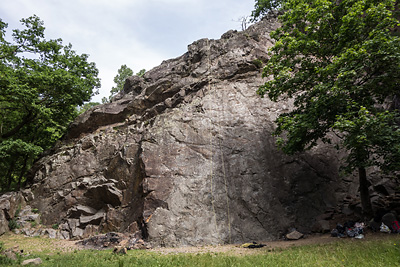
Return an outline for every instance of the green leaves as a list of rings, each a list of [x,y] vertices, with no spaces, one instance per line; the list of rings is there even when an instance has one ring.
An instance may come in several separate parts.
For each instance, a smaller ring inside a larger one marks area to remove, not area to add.
[[[256,0],[255,9],[252,13],[251,15],[252,19],[250,19],[254,22],[271,12],[278,9],[283,1],[284,0]]]
[[[341,137],[342,145],[350,152],[345,166],[352,170],[361,167],[376,165],[386,169],[399,169],[398,161],[400,153],[399,147],[400,141],[399,130],[396,123],[399,118],[399,112],[394,110],[384,110],[384,101],[391,101],[400,91],[400,38],[393,33],[393,29],[399,24],[399,16],[394,13],[395,0],[360,0],[344,1],[322,0],[315,1],[301,0],[289,0],[281,2],[281,9],[286,11],[279,17],[283,25],[270,35],[277,41],[271,49],[271,57],[263,72],[263,77],[272,77],[256,91],[262,96],[266,95],[274,101],[290,98],[294,98],[295,107],[292,112],[278,116],[276,135],[285,137],[278,139],[278,144],[286,153],[291,154],[311,148],[319,141],[330,142],[327,133],[334,131]]]
[[[14,156],[26,154],[36,156],[43,152],[43,148],[40,147],[30,143],[24,142],[24,141],[20,139],[13,140],[9,139],[11,140],[6,140],[0,143],[0,160],[2,161],[9,160],[13,160]]]
[[[122,91],[125,81],[128,77],[133,75],[133,71],[128,67],[126,65],[122,65],[118,70],[118,74],[114,77],[114,82],[116,85],[116,87],[112,87],[111,91],[111,94],[109,98],[110,99],[119,92]]]
[[[396,112],[383,111],[377,112],[372,112],[361,106],[357,114],[347,113],[341,114],[337,116],[337,120],[332,129],[338,130],[343,140],[342,146],[349,151],[345,168],[350,171],[357,167],[379,166],[383,171],[398,170],[400,167],[400,129],[398,125],[394,123],[397,115]]]
[[[22,178],[23,174],[27,171],[27,167],[31,165],[33,161],[43,150],[41,147],[24,141],[20,139],[14,140],[10,139],[4,141],[0,143],[0,168],[2,171],[2,176],[0,180],[0,185],[2,189],[8,189],[13,181],[21,183]]]
[[[51,147],[55,141],[63,135],[68,125],[77,115],[76,107],[90,100],[91,96],[96,93],[95,89],[100,86],[100,81],[97,77],[98,71],[94,63],[88,62],[88,54],[77,55],[72,49],[72,45],[63,46],[61,39],[51,40],[46,40],[44,36],[44,23],[36,16],[20,20],[26,28],[13,30],[13,41],[6,41],[4,33],[7,25],[0,20],[1,37],[0,42],[0,150],[13,159],[9,161],[3,161],[0,171],[0,181],[7,182],[2,184],[1,189],[7,189],[15,182],[21,183],[27,169],[40,152]]]
[[[341,1],[329,0],[286,0],[281,2],[281,11],[286,11],[279,17],[283,25],[270,35],[277,41],[271,49],[271,57],[263,72],[263,77],[273,77],[256,91],[262,96],[266,95],[274,101],[294,97],[294,109],[289,113],[281,114],[276,121],[277,125],[275,135],[280,136],[277,140],[278,145],[287,155],[313,148],[319,142],[332,143],[330,133],[336,133],[340,143],[336,146],[345,148],[348,152],[344,166],[348,173],[358,169],[360,185],[360,195],[363,211],[367,214],[372,214],[365,168],[376,165],[385,171],[400,170],[400,132],[399,128],[400,116],[399,110],[385,110],[385,106],[400,95],[400,50],[398,0],[345,0]]]
[[[121,65],[120,69],[118,69],[118,73],[114,78],[114,83],[117,85],[111,89],[109,98],[107,99],[105,96],[102,100],[102,103],[106,103],[110,101],[116,95],[123,90],[124,85],[127,78],[133,75],[133,73],[132,69],[131,69],[125,65]],[[137,73],[134,75],[141,77],[145,74],[146,70],[142,69]]]

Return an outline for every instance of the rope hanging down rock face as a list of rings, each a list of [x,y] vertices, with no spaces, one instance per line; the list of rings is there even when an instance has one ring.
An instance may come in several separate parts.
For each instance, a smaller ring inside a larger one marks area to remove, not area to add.
[[[218,111],[217,112],[217,122],[214,122],[212,116],[209,117],[211,126],[210,127],[210,139],[211,159],[210,182],[211,199],[212,209],[214,216],[216,231],[218,233],[215,205],[215,200],[213,192],[214,188],[214,171],[213,173],[214,165],[214,154],[213,147],[214,149],[213,134],[213,130],[216,130],[215,123],[221,122]],[[222,149],[221,140],[219,140],[218,145],[221,155],[222,170],[224,181],[226,198],[227,214],[227,220],[229,235],[229,243],[232,243],[231,229],[230,214],[230,207],[227,182],[226,171],[225,167],[224,154]],[[212,80],[211,65],[211,48],[210,43],[208,38],[207,40],[208,56],[208,62],[207,60],[208,68],[208,91],[213,101],[212,102],[216,103],[215,99],[216,89],[211,85]],[[218,234],[218,238],[221,241],[220,235]],[[221,124],[217,125],[221,128]]]

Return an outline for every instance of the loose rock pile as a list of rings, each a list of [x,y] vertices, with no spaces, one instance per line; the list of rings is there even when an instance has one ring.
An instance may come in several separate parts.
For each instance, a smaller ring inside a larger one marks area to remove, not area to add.
[[[147,249],[151,246],[145,242],[141,238],[134,235],[129,235],[118,233],[110,232],[110,233],[98,235],[85,239],[81,241],[77,242],[78,245],[93,249],[99,249],[116,248],[115,253],[123,253],[124,249],[130,250],[133,249]]]

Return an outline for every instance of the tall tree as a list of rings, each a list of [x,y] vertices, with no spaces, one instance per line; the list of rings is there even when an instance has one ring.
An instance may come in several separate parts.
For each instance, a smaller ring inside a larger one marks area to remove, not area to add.
[[[268,95],[271,100],[294,98],[294,111],[280,115],[277,120],[276,136],[285,136],[278,138],[278,144],[286,153],[291,154],[312,148],[320,141],[331,143],[330,133],[335,133],[339,138],[341,147],[345,148],[348,152],[344,167],[349,171],[358,171],[360,187],[360,194],[363,211],[369,215],[373,212],[368,192],[367,167],[376,166],[388,171],[400,169],[400,130],[396,122],[399,118],[399,111],[385,109],[385,101],[392,101],[400,91],[400,38],[394,34],[394,29],[399,26],[399,18],[395,11],[399,1],[391,0],[322,0],[318,1],[304,0],[287,0],[282,3],[282,7],[285,12],[280,18],[283,26],[270,35],[277,41],[271,50],[272,55],[263,72],[263,77],[273,77],[258,89],[258,93],[263,96]]]
[[[0,188],[7,191],[14,184],[21,184],[27,171],[37,156],[44,150],[52,146],[55,141],[63,135],[68,125],[77,115],[76,107],[89,100],[99,86],[98,71],[94,63],[89,63],[87,54],[78,55],[72,49],[71,44],[64,46],[61,39],[49,40],[44,39],[44,23],[36,15],[20,21],[24,26],[24,30],[14,29],[12,35],[13,41],[6,41],[6,32],[7,24],[0,19]]]

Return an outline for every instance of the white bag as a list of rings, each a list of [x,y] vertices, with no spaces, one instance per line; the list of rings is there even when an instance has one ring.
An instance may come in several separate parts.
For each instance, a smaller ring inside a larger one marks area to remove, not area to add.
[[[389,233],[391,232],[388,226],[386,226],[383,222],[380,227],[380,232]]]

